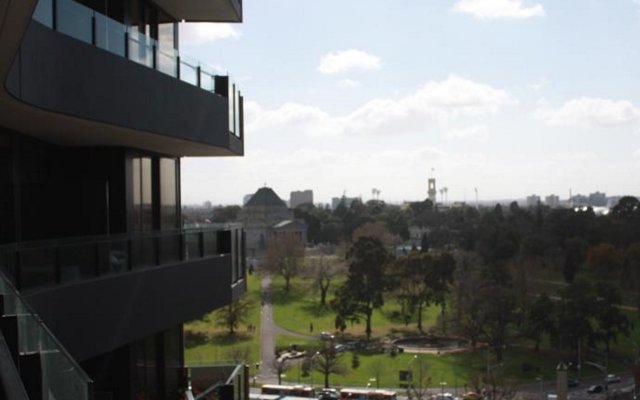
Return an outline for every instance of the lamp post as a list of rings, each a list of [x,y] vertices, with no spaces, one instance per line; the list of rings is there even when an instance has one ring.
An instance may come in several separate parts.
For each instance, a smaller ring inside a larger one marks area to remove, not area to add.
[[[444,389],[447,384],[445,381],[441,381],[440,383],[441,389],[441,400],[445,400],[444,393]]]
[[[544,400],[543,385],[543,378],[542,376],[538,376],[537,378],[536,376],[536,381],[540,382],[539,383],[539,390],[541,398],[541,400]]]

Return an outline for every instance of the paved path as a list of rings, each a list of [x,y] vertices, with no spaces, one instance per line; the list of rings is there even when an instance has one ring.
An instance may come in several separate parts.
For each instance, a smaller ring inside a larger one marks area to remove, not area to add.
[[[266,274],[262,277],[261,284],[261,344],[260,348],[261,356],[261,365],[259,377],[260,382],[266,383],[273,380],[277,381],[276,372],[273,367],[275,359],[275,352],[276,326],[273,317],[273,313],[272,300],[270,291],[271,279],[270,275]]]
[[[284,328],[277,325],[274,321],[271,290],[271,277],[266,273],[262,276],[261,285],[261,341],[260,352],[261,366],[260,373],[257,378],[261,383],[277,383],[277,372],[274,367],[276,338],[278,334],[298,337],[306,339],[315,338],[315,336],[304,335]]]

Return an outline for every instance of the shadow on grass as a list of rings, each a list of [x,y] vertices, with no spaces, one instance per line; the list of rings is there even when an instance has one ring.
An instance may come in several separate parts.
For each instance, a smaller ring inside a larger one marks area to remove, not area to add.
[[[218,345],[232,345],[241,344],[247,342],[251,342],[253,338],[253,335],[246,333],[241,333],[237,332],[231,336],[228,332],[220,332],[210,336],[210,343]]]
[[[187,349],[196,347],[207,343],[208,336],[205,332],[186,330],[184,332],[184,345]]]
[[[302,301],[304,300],[308,293],[306,289],[298,286],[291,285],[289,292],[285,291],[284,285],[276,284],[278,285],[272,285],[271,292],[271,301],[273,305],[278,305],[280,306]]]
[[[322,305],[318,302],[305,303],[301,308],[307,315],[315,317],[323,317],[332,313],[334,313],[328,305]]]
[[[414,323],[416,319],[411,316],[407,316],[406,314],[401,312],[401,310],[395,309],[383,309],[382,312],[383,316],[389,321],[395,324],[407,326],[412,323]]]

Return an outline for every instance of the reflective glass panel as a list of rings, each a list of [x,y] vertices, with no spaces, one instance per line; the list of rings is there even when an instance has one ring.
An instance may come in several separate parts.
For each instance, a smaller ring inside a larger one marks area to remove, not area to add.
[[[95,17],[96,19],[96,45],[101,48],[111,52],[119,56],[124,57],[126,56],[125,52],[126,40],[126,26],[120,23],[102,15],[96,13]]]
[[[89,8],[70,0],[57,0],[57,30],[65,34],[90,44],[92,43],[93,29],[92,19],[95,12]]]
[[[41,23],[50,28],[54,27],[53,26],[53,7],[52,0],[39,0],[37,5],[34,11],[33,19]]]

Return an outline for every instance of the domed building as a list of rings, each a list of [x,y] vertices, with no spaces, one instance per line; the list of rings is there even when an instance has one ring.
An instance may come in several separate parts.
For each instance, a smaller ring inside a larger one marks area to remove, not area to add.
[[[287,206],[285,202],[269,187],[262,187],[250,198],[239,213],[238,218],[243,225],[246,236],[246,247],[247,255],[251,257],[256,257],[266,249],[269,238],[275,235],[287,233],[297,235],[303,243],[306,243],[306,235],[307,227],[304,221],[295,219],[293,213]]]

